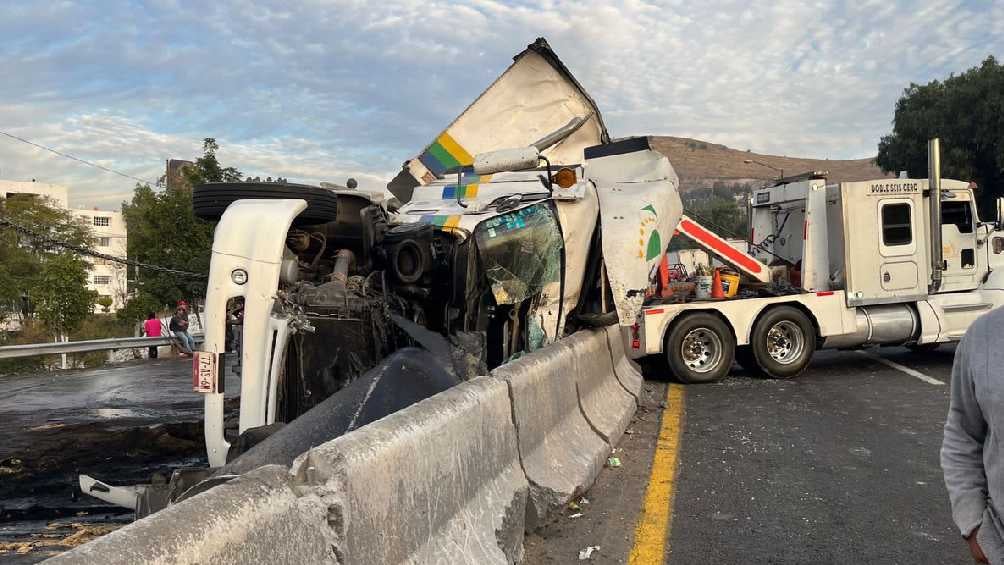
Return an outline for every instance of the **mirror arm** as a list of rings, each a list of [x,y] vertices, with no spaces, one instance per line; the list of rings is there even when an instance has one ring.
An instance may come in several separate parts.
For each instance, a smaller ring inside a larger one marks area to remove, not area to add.
[[[539,158],[545,162],[546,166],[547,179],[546,186],[548,190],[549,194],[549,198],[553,196],[553,181],[552,177],[551,164],[548,158],[543,155],[540,155]]]

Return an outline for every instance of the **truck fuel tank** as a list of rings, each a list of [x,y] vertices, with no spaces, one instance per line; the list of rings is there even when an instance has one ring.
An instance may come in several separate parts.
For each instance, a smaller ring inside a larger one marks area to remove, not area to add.
[[[826,337],[824,348],[851,348],[868,345],[892,345],[904,343],[914,340],[919,334],[921,326],[919,316],[912,304],[896,304],[888,305],[857,307],[855,329],[852,333]]]

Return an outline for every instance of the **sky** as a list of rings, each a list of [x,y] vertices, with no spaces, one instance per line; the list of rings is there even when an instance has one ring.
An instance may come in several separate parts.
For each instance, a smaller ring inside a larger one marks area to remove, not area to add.
[[[130,1],[3,0],[0,5],[0,130],[153,182],[163,173],[165,159],[198,157],[203,137],[216,137],[221,161],[247,173],[311,183],[357,178],[362,188],[379,189],[501,73],[515,54],[543,35],[599,105],[612,136],[659,134],[695,138],[762,153],[831,159],[874,157],[879,138],[890,131],[895,102],[910,83],[926,83],[975,66],[989,55],[1004,56],[1004,2],[997,0],[868,1],[738,0],[593,2],[589,0],[473,1],[456,3],[437,0]],[[114,209],[130,197],[135,181],[95,169],[0,136],[0,179],[45,181],[70,186],[72,206]]]

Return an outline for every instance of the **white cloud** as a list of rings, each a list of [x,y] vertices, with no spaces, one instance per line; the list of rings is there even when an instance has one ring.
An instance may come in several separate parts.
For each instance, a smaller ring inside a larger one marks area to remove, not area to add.
[[[201,137],[217,137],[222,144],[221,159],[251,173],[308,180],[342,180],[351,173],[365,186],[377,186],[426,143],[508,65],[510,57],[538,36],[544,36],[596,99],[614,136],[649,133],[695,137],[744,149],[800,156],[852,158],[874,155],[878,138],[889,130],[895,101],[910,82],[924,82],[969,68],[1004,47],[1004,3],[954,0],[799,1],[793,0],[642,1],[552,0],[504,2],[484,0],[457,3],[440,0],[318,0],[257,2],[222,0],[212,3],[172,0],[141,4],[117,0],[96,12],[83,4],[14,2],[0,4],[0,57],[11,80],[0,83],[0,128],[145,178],[159,176],[165,159],[198,156]],[[78,204],[112,206],[132,189],[129,181],[0,139],[0,177],[38,178],[71,186]]]

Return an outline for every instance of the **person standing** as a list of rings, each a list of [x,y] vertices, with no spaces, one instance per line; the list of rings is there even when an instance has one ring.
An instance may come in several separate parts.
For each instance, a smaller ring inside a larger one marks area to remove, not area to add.
[[[162,337],[162,327],[154,312],[149,312],[146,320],[143,325],[143,332],[146,337]],[[149,358],[154,359],[158,358],[158,346],[151,346],[148,348]]]
[[[1004,308],[999,308],[980,317],[968,330],[956,350],[951,379],[951,396],[941,452],[941,463],[955,523],[969,547],[972,557],[979,563],[1004,564],[1004,531],[999,506],[1004,503],[1004,444],[1001,439],[1004,434],[1004,350],[1000,346],[999,329],[1004,326]]]
[[[178,339],[182,357],[187,357],[192,355],[194,351],[194,338],[188,333],[189,323],[187,304],[181,300],[171,320],[169,329],[174,335]]]

